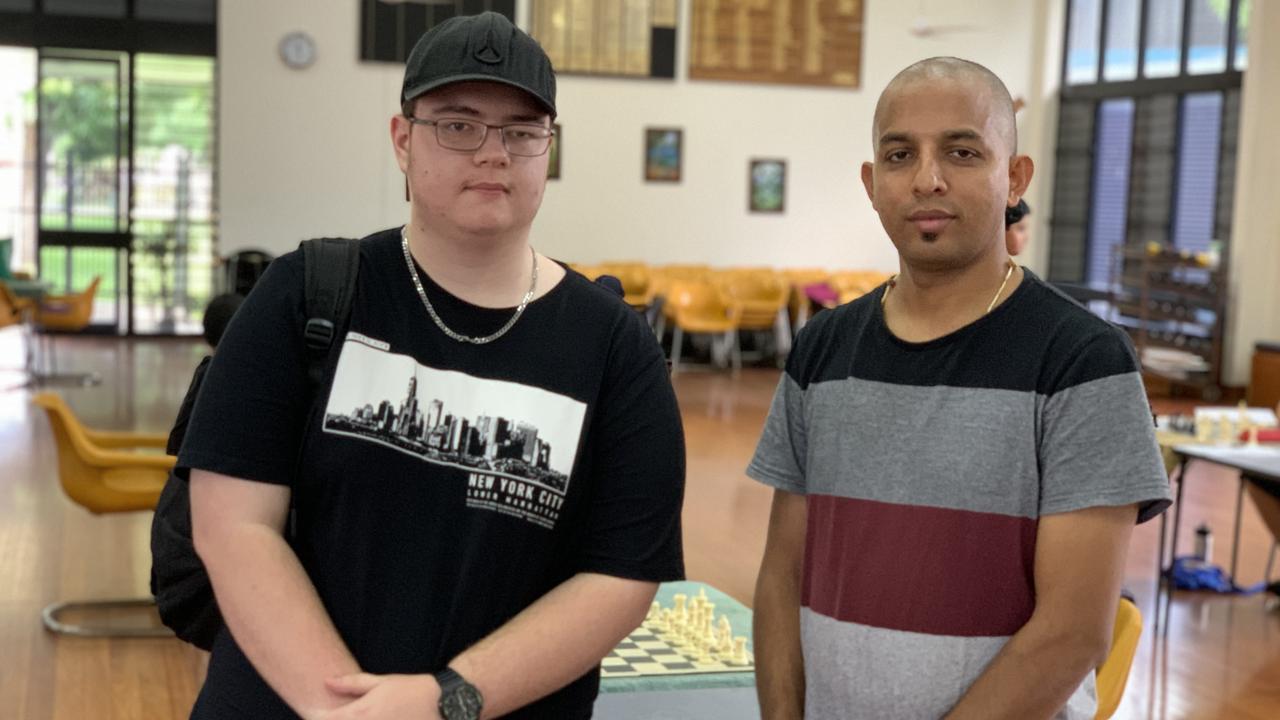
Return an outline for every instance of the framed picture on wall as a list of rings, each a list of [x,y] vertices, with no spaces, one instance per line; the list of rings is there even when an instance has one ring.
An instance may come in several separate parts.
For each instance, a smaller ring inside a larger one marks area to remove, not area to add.
[[[677,182],[681,181],[682,163],[682,130],[673,128],[645,128],[644,147],[644,180],[655,182]]]
[[[549,157],[547,179],[560,179],[561,175],[561,162],[562,128],[559,123],[553,123],[553,127],[554,133],[550,147],[548,151]]]
[[[761,213],[782,213],[785,208],[786,174],[786,161],[779,159],[752,159],[749,164],[749,211]]]

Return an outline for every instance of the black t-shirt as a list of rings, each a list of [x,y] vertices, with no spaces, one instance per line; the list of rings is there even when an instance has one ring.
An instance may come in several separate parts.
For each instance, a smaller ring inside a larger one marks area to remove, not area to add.
[[[198,468],[265,483],[292,484],[297,527],[292,543],[338,631],[364,671],[375,673],[432,673],[572,575],[587,572],[657,582],[682,578],[680,516],[686,462],[679,413],[660,348],[642,318],[612,294],[573,272],[533,303],[506,335],[482,347],[456,342],[435,327],[415,290],[394,229],[365,238],[348,333],[315,418],[306,377],[304,347],[303,258],[298,251],[275,260],[234,318],[208,371],[179,458],[180,469]],[[217,641],[195,717],[296,717],[256,673],[225,629]],[[513,312],[475,307],[447,293],[417,268],[429,298],[448,328],[470,335],[492,334]],[[598,671],[592,671],[565,688],[509,717],[588,717],[598,689]]]

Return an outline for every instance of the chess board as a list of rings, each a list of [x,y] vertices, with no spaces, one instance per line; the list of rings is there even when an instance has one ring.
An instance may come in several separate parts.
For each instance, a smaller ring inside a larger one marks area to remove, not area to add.
[[[737,673],[754,671],[754,656],[748,651],[746,664],[734,664],[727,662],[728,658],[712,652],[709,663],[697,663],[696,653],[682,644],[675,638],[659,631],[650,623],[646,623],[634,631],[623,641],[601,662],[601,678],[696,674],[705,673]]]

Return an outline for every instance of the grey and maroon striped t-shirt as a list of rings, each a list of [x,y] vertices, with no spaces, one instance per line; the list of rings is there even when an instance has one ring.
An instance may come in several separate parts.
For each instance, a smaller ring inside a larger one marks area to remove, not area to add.
[[[1009,638],[1029,620],[1036,601],[1033,574],[1038,517],[1096,506],[1139,504],[1138,523],[1154,517],[1169,505],[1169,488],[1153,432],[1152,419],[1132,349],[1121,332],[1027,272],[1021,285],[992,313],[950,335],[925,343],[906,343],[887,331],[879,305],[884,286],[856,301],[816,316],[800,335],[780,382],[748,475],[772,486],[806,496],[808,515],[804,560],[801,625],[806,681],[806,713],[809,718],[938,718],[955,704]],[[1091,674],[1058,717],[1093,718],[1096,702]]]

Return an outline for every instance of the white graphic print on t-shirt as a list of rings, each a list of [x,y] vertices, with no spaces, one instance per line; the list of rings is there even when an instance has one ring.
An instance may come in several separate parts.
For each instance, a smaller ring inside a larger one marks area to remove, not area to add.
[[[549,529],[554,527],[568,489],[585,416],[586,404],[546,390],[509,381],[478,378],[459,371],[438,370],[421,364],[411,356],[386,352],[361,334],[349,333],[342,349],[324,418],[323,431],[377,443],[435,464],[454,467],[467,472],[467,506],[515,516]]]

